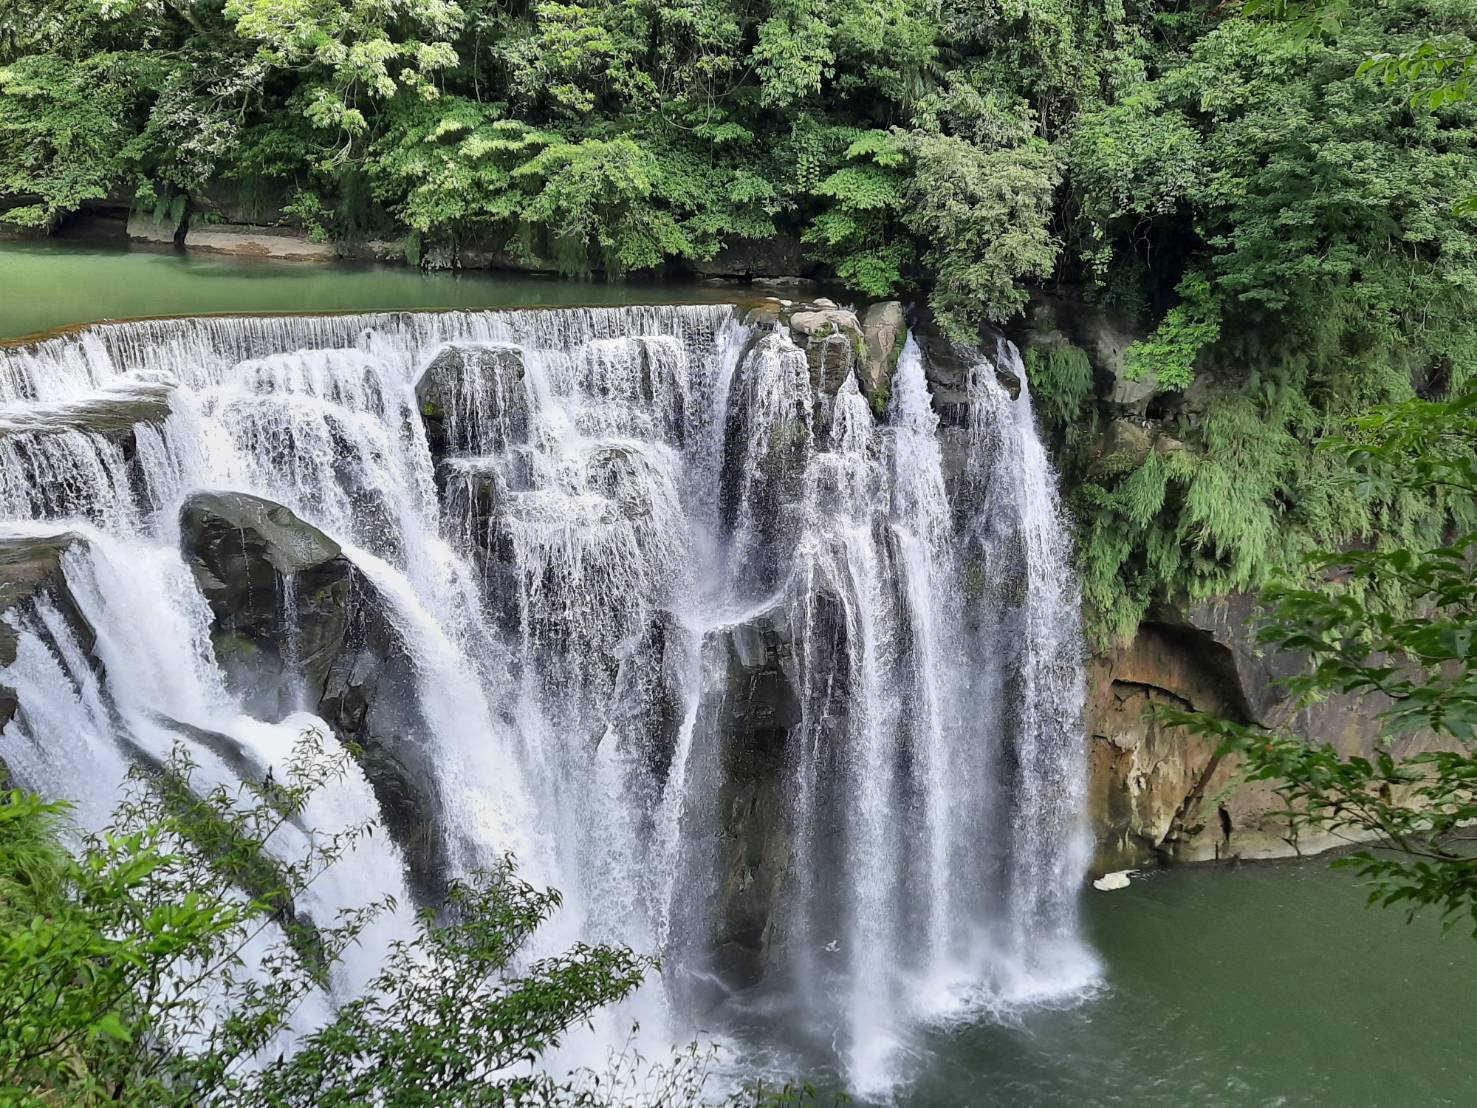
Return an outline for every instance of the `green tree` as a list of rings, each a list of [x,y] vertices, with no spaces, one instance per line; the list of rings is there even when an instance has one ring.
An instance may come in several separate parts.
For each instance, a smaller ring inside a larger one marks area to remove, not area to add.
[[[452,885],[443,903],[416,914],[414,936],[395,943],[369,984],[334,1010],[326,1023],[284,1051],[282,1036],[307,997],[327,984],[337,963],[389,901],[349,908],[334,920],[310,920],[294,906],[319,877],[374,828],[315,829],[300,852],[280,841],[287,827],[302,823],[311,797],[348,769],[349,754],[309,731],[275,780],[202,790],[195,765],[181,749],[159,766],[135,768],[111,830],[82,837],[67,823],[65,806],[16,789],[0,796],[0,1069],[0,1103],[22,1105],[259,1106],[444,1105],[694,1106],[705,1102],[710,1054],[696,1044],[650,1064],[628,1047],[600,1070],[559,1076],[539,1066],[573,1029],[634,989],[657,963],[621,947],[580,943],[558,954],[531,959],[528,941],[560,907],[560,894],[524,883],[509,857]],[[746,1088],[725,1102],[734,1108],[816,1103],[818,1095],[810,1085]]]

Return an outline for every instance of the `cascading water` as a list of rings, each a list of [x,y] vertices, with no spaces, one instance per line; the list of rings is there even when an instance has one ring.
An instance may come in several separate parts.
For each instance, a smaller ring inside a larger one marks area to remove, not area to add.
[[[885,414],[875,415],[852,372],[828,383],[782,325],[745,322],[738,308],[709,306],[145,322],[103,326],[0,354],[0,507],[19,534],[80,534],[63,559],[67,587],[95,641],[88,644],[45,597],[16,609],[17,658],[3,676],[21,704],[0,752],[27,785],[82,800],[85,820],[104,820],[127,762],[199,731],[226,735],[268,766],[319,703],[300,672],[315,646],[296,629],[316,601],[293,584],[280,597],[286,687],[252,698],[233,686],[201,587],[182,554],[181,506],[200,490],[232,490],[279,504],[333,540],[374,596],[408,672],[388,756],[433,767],[419,822],[441,840],[435,864],[462,871],[511,849],[529,878],[562,889],[566,907],[542,941],[609,940],[665,955],[666,972],[633,1002],[648,1037],[675,1041],[692,1033],[699,1009],[764,974],[786,982],[836,1048],[850,1085],[877,1092],[902,1079],[908,1028],[987,1007],[1073,992],[1093,973],[1075,938],[1074,897],[1084,862],[1080,829],[1082,667],[1066,533],[1025,387],[1013,401],[993,373],[996,363],[1024,378],[1008,343],[970,370],[962,416],[941,427],[921,349],[904,345]],[[344,867],[323,910],[405,893],[400,854],[373,838],[378,857]],[[325,796],[320,817],[357,823],[375,798],[357,775]],[[847,346],[823,342],[823,362]]]

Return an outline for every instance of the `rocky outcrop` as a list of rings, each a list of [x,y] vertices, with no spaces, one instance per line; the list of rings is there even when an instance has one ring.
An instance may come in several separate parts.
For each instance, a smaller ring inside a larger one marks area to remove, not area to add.
[[[1191,449],[1186,443],[1167,434],[1157,422],[1120,417],[1111,421],[1093,441],[1089,449],[1088,476],[1093,477],[1125,471],[1140,466],[1153,452],[1165,457]]]
[[[293,706],[292,673],[299,670],[304,686],[320,695],[346,633],[357,573],[334,541],[280,505],[240,493],[198,493],[189,498],[180,511],[183,550],[215,618],[212,639],[230,683],[259,702],[263,712],[286,712]]]
[[[812,388],[818,400],[824,403],[831,401],[849,373],[864,360],[865,347],[861,325],[853,309],[840,307],[828,299],[819,299],[795,308],[787,313],[787,322],[793,339],[805,352],[810,369]]]
[[[1370,754],[1378,734],[1379,698],[1333,697],[1306,708],[1292,703],[1276,683],[1304,665],[1300,656],[1259,651],[1252,634],[1255,605],[1250,595],[1235,595],[1215,604],[1198,605],[1186,613],[1164,609],[1143,623],[1134,639],[1093,660],[1089,676],[1089,816],[1097,838],[1095,868],[1103,871],[1173,862],[1279,857],[1328,849],[1344,840],[1304,833],[1296,844],[1290,841],[1282,803],[1267,784],[1241,782],[1236,758],[1219,758],[1211,741],[1160,725],[1148,712],[1155,703],[1202,710],[1235,720],[1286,728],[1313,741],[1329,742],[1343,754]],[[1420,748],[1421,738],[1407,741],[1403,754]]]
[[[175,386],[165,382],[138,381],[100,391],[81,399],[48,403],[29,403],[0,412],[0,436],[29,433],[53,433],[72,430],[95,433],[123,446],[126,454],[131,453],[138,424],[158,425],[170,414],[170,396]]]
[[[884,411],[891,392],[891,378],[907,336],[906,318],[902,304],[897,301],[886,301],[869,305],[863,320],[863,332],[865,355],[857,369],[861,390],[877,412]]]
[[[416,382],[415,393],[433,456],[471,452],[481,448],[498,448],[527,438],[530,402],[523,381],[525,370],[522,351],[515,346],[485,345],[448,345],[431,360]]]
[[[389,619],[382,596],[332,539],[281,505],[239,492],[201,492],[186,499],[180,518],[182,551],[212,612],[211,642],[228,683],[253,713],[269,718],[304,706],[325,719],[341,739],[351,743],[378,800],[388,828],[405,853],[413,886],[430,896],[444,879],[445,869],[435,818],[435,775],[430,752],[421,746],[413,664]]]
[[[1110,410],[1117,415],[1141,418],[1148,414],[1155,401],[1165,396],[1152,377],[1130,380],[1125,371],[1125,355],[1129,346],[1145,337],[1148,331],[1124,313],[1078,297],[1070,298],[1038,292],[1032,295],[1027,315],[1023,346],[1069,343],[1085,351],[1103,380],[1103,395]]]
[[[63,568],[63,557],[69,550],[85,544],[85,539],[72,532],[57,532],[46,535],[0,537],[0,668],[10,666],[17,658],[18,632],[12,613],[40,597],[48,600],[66,622],[81,648],[90,654],[96,637],[93,629],[80,609],[68,585]],[[0,732],[6,727],[21,708],[16,691],[8,686],[0,684]]]
[[[902,304],[894,300],[869,306],[864,324],[855,310],[825,298],[794,300],[771,297],[748,310],[745,322],[761,328],[760,341],[769,327],[779,325],[805,354],[814,402],[812,425],[818,441],[823,446],[829,430],[834,399],[848,374],[855,372],[858,385],[878,419],[884,417],[898,356],[908,333]]]
[[[135,210],[128,214],[126,226],[126,235],[132,241],[165,245],[175,245],[182,239],[183,231],[178,219],[161,218],[150,212]]]
[[[789,731],[802,720],[794,649],[784,609],[776,609],[716,633],[708,648],[722,675],[715,730],[722,742],[719,798],[721,864],[713,966],[727,986],[740,989],[756,983],[779,954],[778,915],[792,855],[791,813],[785,790],[783,764]]]
[[[962,343],[941,329],[928,311],[920,311],[913,321],[911,332],[927,356],[925,367],[934,409],[945,427],[962,427],[966,425],[969,400],[968,378],[979,363],[982,351],[994,351],[1003,338],[998,332],[984,330],[978,343]],[[991,357],[991,369],[1012,399],[1020,394],[1021,381],[1000,359]]]

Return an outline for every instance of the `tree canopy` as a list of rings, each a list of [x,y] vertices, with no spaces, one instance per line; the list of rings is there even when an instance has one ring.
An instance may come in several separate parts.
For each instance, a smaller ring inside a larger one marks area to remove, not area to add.
[[[1440,531],[1450,516],[1426,497],[1351,498],[1330,480],[1338,462],[1308,448],[1370,405],[1462,386],[1477,358],[1477,100],[1471,94],[1474,0],[1254,0],[1250,7],[1145,0],[0,0],[0,189],[9,222],[47,229],[90,202],[126,202],[171,221],[213,218],[210,197],[226,189],[247,208],[272,201],[322,239],[402,241],[409,260],[443,266],[476,255],[610,277],[712,258],[727,245],[787,235],[860,295],[923,298],[956,336],[1017,319],[1035,289],[1056,289],[1132,319],[1138,333],[1121,370],[1163,394],[1152,417],[1172,448],[1102,458],[1103,407],[1067,352],[1035,351],[1038,398],[1072,448],[1062,456],[1082,525],[1084,581],[1099,636],[1129,633],[1150,604],[1255,587],[1310,548]]]

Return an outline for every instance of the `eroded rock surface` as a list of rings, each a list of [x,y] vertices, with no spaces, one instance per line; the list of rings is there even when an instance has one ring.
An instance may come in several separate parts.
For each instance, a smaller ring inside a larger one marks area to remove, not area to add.
[[[891,378],[908,333],[903,305],[898,301],[886,301],[869,305],[863,319],[863,331],[865,356],[857,367],[859,382],[863,393],[877,412],[884,408],[891,392]]]
[[[1240,783],[1236,758],[1218,758],[1211,741],[1162,726],[1147,713],[1154,703],[1207,711],[1235,720],[1288,728],[1312,741],[1329,742],[1343,754],[1370,754],[1379,731],[1380,697],[1338,696],[1302,709],[1291,702],[1275,683],[1303,666],[1299,655],[1261,652],[1253,640],[1254,599],[1239,593],[1214,604],[1198,605],[1187,613],[1165,610],[1143,623],[1134,639],[1094,659],[1090,668],[1088,709],[1090,770],[1089,817],[1097,839],[1095,868],[1101,871],[1172,862],[1265,858],[1316,852],[1341,843],[1332,837],[1304,834],[1296,846],[1290,841],[1281,801],[1265,783]],[[1408,739],[1402,753],[1421,749],[1424,738]]]
[[[431,360],[416,383],[415,394],[425,423],[428,440],[434,457],[501,447],[527,437],[529,405],[524,379],[523,351],[514,346],[488,345],[454,345],[446,347]]]

